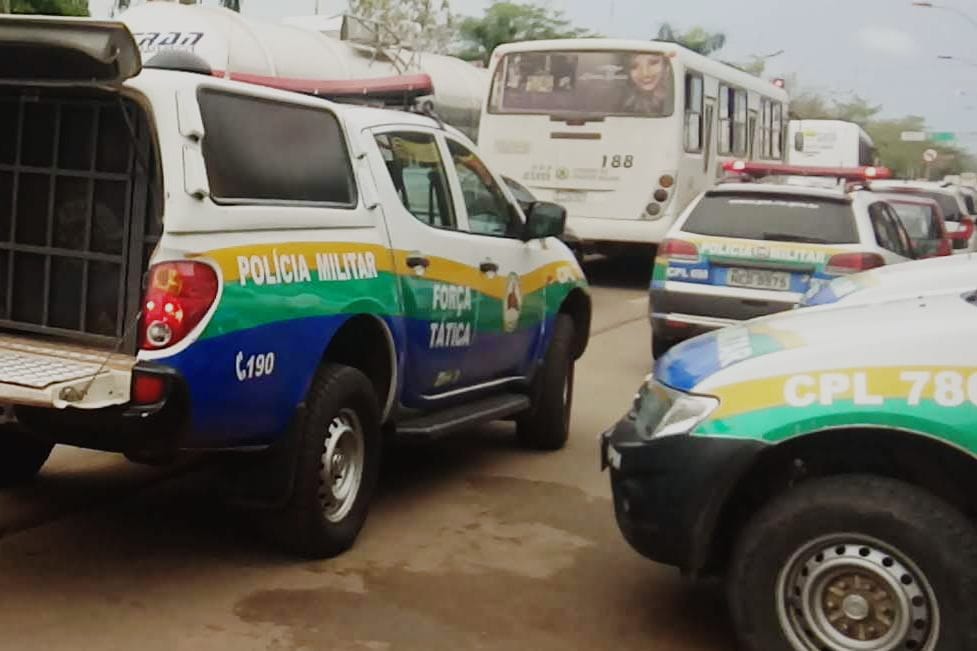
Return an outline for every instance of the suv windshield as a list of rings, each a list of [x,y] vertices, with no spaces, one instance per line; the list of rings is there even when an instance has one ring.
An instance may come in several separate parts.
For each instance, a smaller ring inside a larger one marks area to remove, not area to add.
[[[754,194],[738,192],[729,194],[710,193],[700,201],[682,228],[686,232],[704,235],[775,241],[804,242],[822,244],[846,244],[859,242],[851,205],[845,201],[806,196],[759,193]]]
[[[489,106],[493,113],[530,113],[577,117],[630,116],[635,117],[668,117],[674,113],[674,78],[670,59],[662,53],[630,51],[538,51],[509,54],[497,65]]]

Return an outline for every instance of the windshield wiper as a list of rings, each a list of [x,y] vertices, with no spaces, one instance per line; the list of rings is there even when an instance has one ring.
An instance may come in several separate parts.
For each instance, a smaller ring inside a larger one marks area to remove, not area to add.
[[[765,232],[763,234],[763,240],[784,241],[818,244],[828,244],[827,240],[820,238],[785,233]]]

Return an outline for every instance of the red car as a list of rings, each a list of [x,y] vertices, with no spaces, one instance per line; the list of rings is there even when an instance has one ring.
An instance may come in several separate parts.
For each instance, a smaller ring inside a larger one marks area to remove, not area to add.
[[[904,225],[912,241],[917,258],[925,258],[951,255],[953,251],[953,237],[947,230],[942,209],[935,200],[905,192],[882,194],[886,202],[893,208]]]

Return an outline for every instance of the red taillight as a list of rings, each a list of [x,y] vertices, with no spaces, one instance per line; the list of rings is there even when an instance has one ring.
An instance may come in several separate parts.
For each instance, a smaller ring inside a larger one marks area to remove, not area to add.
[[[158,264],[149,269],[149,285],[145,293],[140,326],[141,346],[144,350],[156,350],[170,346],[182,340],[204,317],[216,298],[218,291],[218,280],[215,270],[205,263],[193,261],[178,261]]]
[[[951,240],[957,240],[968,241],[973,234],[975,229],[975,224],[972,218],[966,217],[959,219],[960,229],[950,234],[949,236]]]
[[[699,253],[696,245],[688,241],[677,239],[666,239],[659,246],[657,255],[662,258],[688,262],[697,262],[699,259]]]
[[[136,405],[154,405],[163,401],[166,395],[167,385],[167,380],[163,376],[152,374],[147,374],[136,371],[133,376],[130,395],[131,402]]]
[[[875,253],[855,252],[836,254],[829,259],[825,269],[826,274],[838,275],[858,272],[880,267],[885,265],[885,259],[880,255]]]

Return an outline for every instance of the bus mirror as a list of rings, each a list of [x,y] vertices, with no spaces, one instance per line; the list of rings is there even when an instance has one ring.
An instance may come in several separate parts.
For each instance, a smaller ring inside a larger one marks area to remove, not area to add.
[[[549,237],[558,237],[564,233],[567,214],[565,208],[558,204],[543,201],[534,202],[529,208],[522,240],[527,241],[535,239],[543,239]]]
[[[795,135],[794,140],[794,147],[795,151],[799,152],[803,152],[804,148],[804,136],[803,132],[798,131]]]

